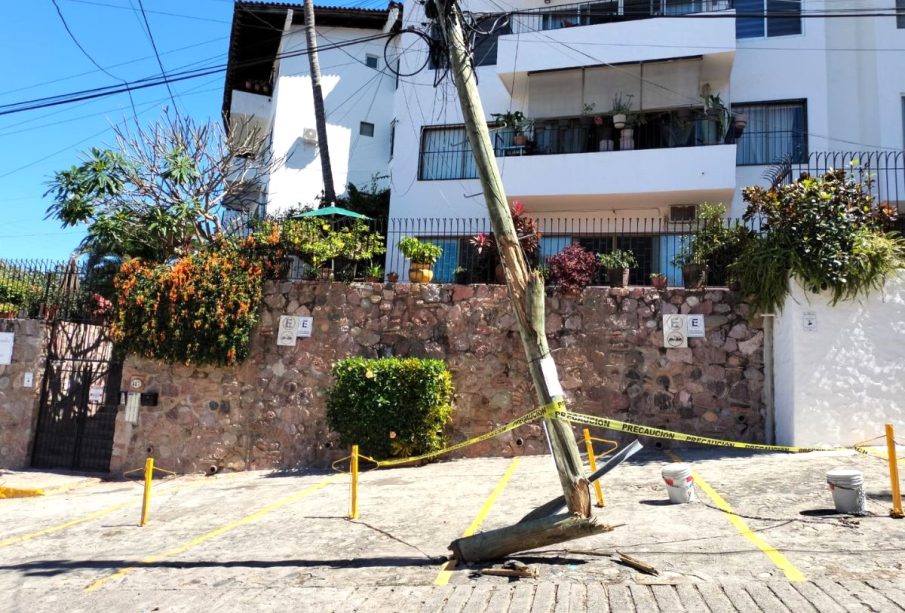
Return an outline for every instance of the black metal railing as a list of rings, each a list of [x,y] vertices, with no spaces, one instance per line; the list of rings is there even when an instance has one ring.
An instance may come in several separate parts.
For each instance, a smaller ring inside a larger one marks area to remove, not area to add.
[[[691,247],[695,234],[704,227],[699,220],[674,222],[661,218],[608,219],[604,218],[545,218],[537,219],[541,236],[539,252],[532,263],[536,266],[546,266],[552,257],[570,245],[577,244],[594,253],[607,253],[615,249],[631,250],[639,264],[630,271],[630,284],[641,286],[651,285],[651,274],[659,273],[665,274],[670,285],[682,285],[681,267],[676,258]],[[434,267],[434,281],[440,283],[501,283],[497,270],[498,257],[494,249],[478,251],[474,237],[492,232],[489,220],[478,218],[432,218],[414,219],[392,218],[386,223],[387,251],[384,270],[405,276],[409,263],[395,246],[403,236],[413,236],[435,243],[443,248],[443,254]],[[721,286],[727,284],[726,269],[732,254],[715,253],[708,261],[710,285]],[[742,226],[756,232],[761,228],[757,220],[726,219],[720,222],[726,229]],[[601,270],[593,282],[597,285],[605,285],[605,271]]]
[[[872,151],[812,152],[801,160],[788,160],[774,168],[773,174],[782,182],[787,183],[796,179],[804,172],[814,176],[825,174],[829,169],[845,169],[849,176],[864,185],[874,198],[877,205],[886,205],[892,208],[899,216],[896,222],[896,229],[905,233],[905,150],[876,150]]]
[[[112,278],[118,268],[118,263],[110,262],[91,263],[72,260],[68,262],[40,260],[0,260],[0,315],[30,318],[64,319],[73,321],[102,322],[113,312],[109,297],[113,295]]]
[[[722,121],[703,115],[702,109],[680,109],[635,114],[632,125],[616,129],[611,116],[580,116],[535,120],[530,130],[518,130],[490,128],[496,157],[642,150],[731,144],[735,142],[734,126],[728,124],[728,117]],[[463,128],[459,126],[425,129],[419,161],[419,181],[478,178],[477,167]]]
[[[733,9],[733,0],[623,0],[621,1],[585,2],[522,10],[511,16],[512,33],[517,34],[626,21],[645,19],[667,15],[681,15]]]
[[[544,120],[536,120],[530,135],[508,130],[494,130],[494,145],[496,156],[562,154],[657,149],[716,145],[734,143],[734,131],[727,125],[711,118],[699,117],[683,119],[675,112],[643,113],[635,124],[619,129],[614,126],[611,117],[578,117]]]

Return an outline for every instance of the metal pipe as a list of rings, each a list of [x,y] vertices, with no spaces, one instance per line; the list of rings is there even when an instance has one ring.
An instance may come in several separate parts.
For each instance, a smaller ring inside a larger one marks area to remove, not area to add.
[[[146,526],[148,518],[151,493],[151,489],[154,466],[154,461],[152,457],[148,457],[146,460],[144,476],[144,493],[143,497],[141,518],[140,523],[140,527]]]

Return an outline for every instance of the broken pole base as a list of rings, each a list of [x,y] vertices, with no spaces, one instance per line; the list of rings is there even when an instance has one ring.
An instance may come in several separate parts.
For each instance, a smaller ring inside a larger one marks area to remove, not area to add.
[[[583,518],[577,515],[559,514],[517,524],[507,527],[480,533],[475,535],[458,539],[452,542],[449,547],[456,559],[462,562],[475,562],[501,559],[513,553],[529,550],[610,531],[614,528],[597,522],[595,517]]]

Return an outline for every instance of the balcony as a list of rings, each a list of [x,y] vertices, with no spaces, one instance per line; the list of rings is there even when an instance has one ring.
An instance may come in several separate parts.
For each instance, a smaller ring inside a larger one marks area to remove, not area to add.
[[[654,1],[654,6],[639,8],[627,2],[597,2],[555,6],[519,12],[511,21],[512,34],[500,36],[496,64],[498,76],[511,93],[518,91],[519,80],[534,72],[666,60],[679,57],[702,57],[706,63],[707,80],[728,81],[736,47],[734,11],[731,0],[709,0],[669,3]],[[699,18],[685,16],[710,13]],[[681,14],[686,17],[678,19],[669,16]]]
[[[533,139],[524,142],[510,131],[494,131],[494,142],[508,197],[522,199],[535,210],[559,211],[592,210],[629,207],[637,210],[685,202],[730,201],[735,187],[736,152],[734,142],[734,130],[715,119],[689,109],[642,114],[634,127],[617,131],[609,117],[576,117],[534,122]]]
[[[575,27],[640,20],[666,16],[686,15],[699,13],[729,10],[733,8],[733,0],[657,0],[640,2],[631,0],[620,1],[588,2],[524,10],[513,16],[511,22],[512,34],[521,34]]]

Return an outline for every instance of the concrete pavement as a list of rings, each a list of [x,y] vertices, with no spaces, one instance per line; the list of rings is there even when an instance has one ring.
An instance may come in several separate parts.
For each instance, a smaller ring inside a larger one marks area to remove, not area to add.
[[[605,534],[515,556],[539,569],[538,579],[512,581],[494,576],[473,577],[471,567],[442,572],[446,545],[471,527],[479,530],[505,526],[560,491],[550,457],[466,460],[365,473],[361,478],[361,519],[348,521],[349,479],[322,473],[286,474],[247,473],[156,481],[149,526],[138,529],[141,486],[131,482],[99,483],[54,496],[0,501],[0,611],[226,610],[409,611],[904,611],[905,596],[905,520],[888,519],[889,485],[884,463],[877,458],[840,452],[797,455],[724,453],[705,451],[679,452],[732,512],[698,488],[698,503],[669,506],[658,470],[671,459],[661,454],[645,455],[608,475],[603,482],[607,506],[597,511],[606,523],[625,525]],[[854,466],[865,471],[870,515],[858,518],[833,515],[824,473],[838,466]],[[610,559],[614,551],[624,552],[660,569],[659,577],[643,575]]]

